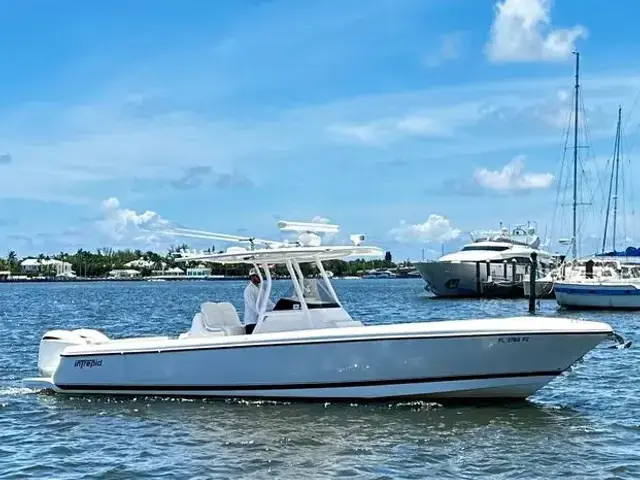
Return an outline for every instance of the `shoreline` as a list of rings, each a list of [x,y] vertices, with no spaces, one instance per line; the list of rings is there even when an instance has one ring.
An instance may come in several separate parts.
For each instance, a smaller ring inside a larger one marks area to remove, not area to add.
[[[145,282],[154,283],[207,281],[205,282],[226,281],[244,281],[248,279],[243,276],[241,277],[222,277],[200,278],[165,278],[159,279],[150,277],[142,278],[108,278],[104,277],[88,278],[83,277],[81,278],[4,278],[0,279],[0,284],[25,283],[51,284],[68,283],[84,283],[107,282]],[[410,276],[399,276],[395,277],[365,278],[359,277],[355,278],[341,277],[336,277],[331,280],[388,280],[411,279],[416,279],[416,277]],[[287,279],[287,277],[273,279],[274,281]]]

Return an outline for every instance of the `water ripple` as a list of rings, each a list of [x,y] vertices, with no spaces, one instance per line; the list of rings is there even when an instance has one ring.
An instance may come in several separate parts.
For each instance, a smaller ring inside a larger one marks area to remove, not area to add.
[[[379,404],[302,404],[264,401],[97,397],[37,395],[21,386],[21,378],[34,375],[39,338],[49,328],[99,328],[111,336],[148,334],[175,335],[187,329],[202,300],[230,301],[238,307],[244,283],[236,282],[15,285],[0,284],[0,454],[3,478],[165,478],[409,478],[544,478],[562,476],[577,478],[640,478],[640,423],[637,416],[640,411],[640,350],[595,349],[569,373],[558,378],[527,402],[509,406],[444,406],[426,401]],[[456,301],[427,299],[419,280],[335,281],[343,301],[355,317],[379,323],[525,314],[527,301]],[[541,311],[546,315],[566,315],[607,321],[627,337],[639,337],[635,313],[560,312],[553,301],[541,301]]]

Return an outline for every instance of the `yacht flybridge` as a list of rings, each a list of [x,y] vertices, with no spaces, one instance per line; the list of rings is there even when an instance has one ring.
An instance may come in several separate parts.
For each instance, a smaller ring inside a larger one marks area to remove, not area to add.
[[[558,376],[614,332],[608,324],[560,318],[526,317],[427,322],[412,317],[404,323],[367,325],[349,315],[332,286],[322,261],[351,257],[382,256],[382,249],[362,245],[363,235],[351,235],[353,246],[322,245],[320,233],[338,230],[338,226],[281,222],[280,229],[300,234],[294,243],[217,235],[195,230],[174,230],[168,233],[249,243],[249,247],[232,247],[222,254],[182,253],[179,260],[252,265],[262,277],[257,303],[259,318],[253,333],[246,334],[235,308],[229,303],[205,302],[194,316],[190,329],[176,338],[164,337],[112,339],[93,329],[46,331],[41,340],[38,362],[39,378],[24,379],[25,386],[65,394],[102,394],[332,400],[388,400],[404,398],[475,399],[526,398]],[[294,293],[278,300],[270,310],[271,266],[285,265]],[[302,275],[314,268],[312,275]]]

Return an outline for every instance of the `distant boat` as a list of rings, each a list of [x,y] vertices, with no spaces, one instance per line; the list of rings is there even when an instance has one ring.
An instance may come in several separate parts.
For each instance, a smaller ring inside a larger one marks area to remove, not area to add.
[[[570,262],[562,265],[554,285],[556,300],[560,306],[570,308],[633,309],[640,309],[640,249],[631,247],[622,252],[616,251],[618,196],[621,144],[622,138],[621,123],[622,109],[619,108],[607,204],[603,236],[602,253],[592,256],[579,259],[575,258],[575,239],[574,243],[574,259]],[[611,235],[612,251],[605,252],[607,240],[610,213],[612,213],[612,230]],[[579,67],[579,56],[576,65],[576,97],[579,91],[578,75]],[[577,169],[577,144],[574,140],[574,169]],[[574,182],[574,212],[576,207],[577,190],[577,182]],[[578,113],[576,100],[576,119]],[[574,233],[576,228],[574,214]],[[573,139],[577,139],[576,133]]]
[[[538,272],[546,272],[556,265],[557,257],[546,251],[539,249],[540,239],[537,235],[534,221],[525,225],[520,225],[511,230],[502,226],[499,230],[471,232],[472,243],[463,246],[460,251],[440,257],[437,261],[419,262],[414,265],[427,284],[426,289],[438,297],[462,297],[479,295],[477,286],[478,282],[511,280],[513,282],[521,282],[531,261],[531,253],[536,252],[538,260]],[[481,263],[480,272],[477,271],[477,263]]]
[[[557,301],[560,306],[572,308],[629,309],[640,309],[640,255],[633,255],[623,256],[617,255],[609,256],[608,254],[577,260],[564,266],[562,278],[556,282],[555,287]]]
[[[364,274],[362,278],[367,279],[378,279],[393,278],[397,276],[397,275],[387,270],[380,271],[376,270],[371,270]]]

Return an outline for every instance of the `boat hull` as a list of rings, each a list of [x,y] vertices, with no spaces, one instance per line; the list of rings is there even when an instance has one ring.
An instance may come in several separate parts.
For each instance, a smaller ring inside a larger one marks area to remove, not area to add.
[[[60,394],[88,395],[149,396],[171,397],[234,398],[274,400],[341,401],[431,400],[467,400],[471,399],[484,400],[499,400],[504,399],[521,400],[530,396],[553,380],[559,373],[545,374],[520,375],[511,377],[498,377],[435,381],[431,378],[423,382],[415,381],[408,383],[313,388],[239,389],[220,389],[216,386],[187,386],[167,388],[147,387],[117,387],[61,389],[49,378],[35,378],[25,382],[27,386],[43,390],[50,390]]]
[[[185,344],[178,348],[168,342],[154,347],[126,345],[115,351],[93,351],[89,348],[64,353],[52,378],[27,379],[25,385],[72,394],[142,395],[222,397],[274,399],[339,400],[440,399],[523,399],[533,394],[573,364],[610,334],[608,325],[592,322],[596,327],[590,331],[569,328],[565,332],[519,330],[516,326],[503,331],[474,334],[463,332],[434,333],[432,328],[420,329],[421,324],[414,324],[411,332],[403,332],[392,326],[362,327],[328,335],[304,335],[279,339],[271,333],[237,341]]]
[[[489,276],[486,263],[481,262],[479,272],[475,262],[461,262],[435,261],[417,263],[415,267],[427,284],[427,290],[439,297],[467,297],[490,296],[523,297],[522,290],[519,286],[525,270],[525,265],[516,265],[516,281],[512,281],[513,270],[512,265],[508,265],[505,277],[504,264],[496,263],[489,263]],[[511,292],[505,293],[488,285],[490,278],[505,281],[512,287],[518,289],[517,293]]]
[[[554,289],[555,282],[554,281],[539,279],[541,280],[536,280],[535,294],[536,298],[546,299],[550,299],[555,298],[555,294]],[[531,284],[529,280],[525,279],[523,282],[523,286],[524,296],[529,297],[531,290]]]
[[[436,296],[443,297],[474,297],[478,295],[475,264],[471,263],[429,262],[416,263],[415,267],[427,284],[427,289]],[[481,268],[480,275],[480,282],[486,281],[488,277],[485,269]]]
[[[563,307],[570,308],[618,309],[640,309],[640,288],[632,284],[616,284],[612,285],[602,284],[584,284],[564,282],[556,282],[555,287],[555,294],[558,304]]]

